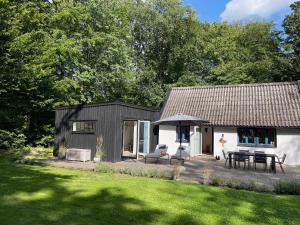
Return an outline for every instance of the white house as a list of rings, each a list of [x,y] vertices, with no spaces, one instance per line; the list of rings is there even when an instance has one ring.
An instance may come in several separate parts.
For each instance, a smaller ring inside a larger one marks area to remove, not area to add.
[[[209,154],[222,157],[222,149],[229,150],[248,149],[251,151],[258,150],[262,150],[268,153],[274,153],[280,156],[285,152],[287,156],[285,163],[289,165],[300,165],[300,81],[297,82],[266,83],[260,84],[208,86],[175,88],[170,89],[167,95],[161,114],[161,119],[166,118],[181,113],[188,115],[207,119],[209,122],[200,127],[192,126],[182,127],[182,137],[184,141],[183,145],[190,146],[192,156],[204,154]],[[159,144],[168,144],[168,150],[171,154],[176,152],[179,145],[179,128],[173,126],[159,125]]]

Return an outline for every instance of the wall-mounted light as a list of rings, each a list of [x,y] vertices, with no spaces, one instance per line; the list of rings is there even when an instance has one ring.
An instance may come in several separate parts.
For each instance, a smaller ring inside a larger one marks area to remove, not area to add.
[[[208,128],[205,128],[205,132],[207,133],[208,132]]]

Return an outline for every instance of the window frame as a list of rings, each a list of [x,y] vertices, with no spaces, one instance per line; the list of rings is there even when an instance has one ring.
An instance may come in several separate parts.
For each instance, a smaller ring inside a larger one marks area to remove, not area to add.
[[[182,140],[182,143],[190,143],[190,137],[191,139],[190,130],[190,126],[181,126],[182,131],[184,131],[182,130],[188,128],[188,140]],[[179,132],[180,134],[180,127],[178,124],[176,127],[176,143],[180,143]],[[185,132],[182,132],[182,135],[184,135]]]
[[[96,121],[94,120],[73,120],[72,122],[71,120],[71,125],[72,133],[79,134],[94,134],[96,129]],[[91,123],[93,124],[92,129],[93,130],[78,130],[74,131],[73,129],[74,127],[74,123]]]
[[[254,147],[267,148],[276,148],[277,146],[277,132],[276,128],[260,128],[247,127],[243,128],[238,128],[237,131],[237,141],[238,146]],[[241,136],[243,131],[246,133],[245,131],[251,130],[252,129],[254,133],[254,143],[248,143],[248,137],[242,138],[243,140],[244,138],[246,143],[244,143],[240,142]],[[265,138],[264,144],[260,143],[259,142],[260,139],[259,132],[262,132],[264,135],[264,140]],[[272,135],[274,139],[274,144],[267,144],[268,140]]]

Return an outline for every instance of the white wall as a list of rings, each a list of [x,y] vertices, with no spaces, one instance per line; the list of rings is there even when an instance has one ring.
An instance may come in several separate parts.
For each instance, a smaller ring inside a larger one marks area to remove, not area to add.
[[[166,144],[168,147],[168,153],[171,155],[176,154],[178,148],[180,144],[179,142],[176,142],[176,126],[162,125],[160,125],[159,128],[159,144]],[[194,146],[193,141],[194,127],[191,127],[190,130],[190,143],[182,143],[182,146]]]
[[[281,157],[285,152],[287,155],[285,164],[290,165],[300,165],[300,129],[291,129],[283,128],[277,129],[277,148],[263,148],[249,147],[237,146],[237,128],[214,127],[214,155],[222,156],[220,157],[223,158],[222,149],[221,143],[219,141],[223,133],[225,138],[226,142],[224,146],[225,151],[232,150],[247,149],[251,151],[257,150],[261,150],[267,153],[274,153]]]

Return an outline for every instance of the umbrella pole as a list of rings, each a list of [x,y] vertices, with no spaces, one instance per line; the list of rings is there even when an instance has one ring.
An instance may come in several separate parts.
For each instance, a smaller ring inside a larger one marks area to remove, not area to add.
[[[182,133],[181,122],[179,122],[180,132],[180,148],[179,146],[180,154],[180,160],[182,155],[181,149],[182,151],[181,147],[182,141]]]

